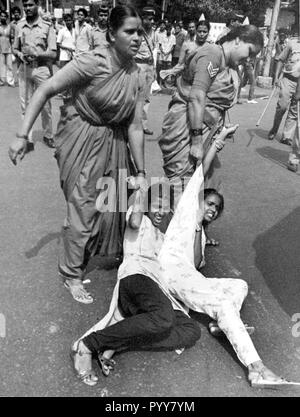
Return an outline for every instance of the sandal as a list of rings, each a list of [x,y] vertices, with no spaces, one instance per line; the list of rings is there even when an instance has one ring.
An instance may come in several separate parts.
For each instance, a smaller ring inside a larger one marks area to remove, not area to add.
[[[78,342],[77,346],[72,346],[70,354],[73,365],[73,368],[76,375],[78,379],[79,379],[85,384],[89,386],[94,386],[96,385],[98,381],[98,377],[95,372],[91,367],[88,369],[84,369],[80,370],[76,365],[76,359],[85,355],[90,355],[88,356],[92,357],[92,353],[90,352],[83,352],[81,351],[79,346],[80,342]]]
[[[249,371],[248,377],[251,387],[256,388],[266,388],[273,389],[285,387],[290,386],[299,386],[300,388],[300,383],[288,381],[281,377],[279,377],[274,374],[266,368],[259,370],[253,370]],[[270,375],[266,375],[269,371]]]
[[[104,376],[108,377],[110,373],[110,371],[114,370],[114,369],[116,362],[112,359],[110,359],[106,358],[102,353],[98,355],[98,359],[99,365],[101,369]]]
[[[84,304],[89,304],[93,303],[94,300],[92,296],[87,292],[82,283],[75,284],[70,285],[68,281],[64,281],[64,286],[69,290],[71,294],[74,299],[75,300]]]
[[[209,324],[209,330],[210,334],[216,337],[224,336],[224,332],[220,329],[216,321],[211,321]],[[244,324],[245,328],[249,335],[251,335],[255,332],[255,328],[252,326],[247,325],[249,324]]]

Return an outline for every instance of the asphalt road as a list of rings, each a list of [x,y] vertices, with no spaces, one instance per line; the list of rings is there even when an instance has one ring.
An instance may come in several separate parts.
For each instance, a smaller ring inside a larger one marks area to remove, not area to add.
[[[226,340],[216,340],[208,334],[205,317],[194,315],[201,322],[202,336],[196,345],[179,356],[175,353],[129,352],[118,356],[116,370],[107,378],[100,378],[100,383],[94,388],[86,387],[75,378],[69,357],[70,344],[107,312],[117,272],[97,258],[90,264],[88,278],[92,279],[89,289],[95,297],[95,303],[87,306],[75,302],[64,288],[56,272],[60,231],[65,212],[64,198],[59,186],[58,172],[52,150],[41,143],[42,133],[39,120],[35,128],[36,150],[28,155],[17,168],[11,164],[7,155],[8,146],[21,121],[17,89],[2,87],[0,93],[0,176],[2,201],[0,207],[0,266],[0,329],[1,363],[0,396],[90,396],[94,397],[131,396],[177,397],[224,396],[299,396],[300,390],[287,389],[280,391],[254,390],[248,385],[245,372]],[[221,247],[208,249],[208,265],[204,272],[207,276],[226,277],[241,277],[249,283],[250,291],[242,312],[243,320],[257,327],[253,339],[259,353],[268,366],[289,379],[300,381],[300,328],[292,319],[296,313],[300,313],[300,228],[300,176],[285,169],[289,147],[266,139],[276,105],[274,100],[260,127],[256,130],[255,123],[266,102],[259,99],[257,105],[243,104],[230,111],[231,121],[241,123],[234,141],[227,144],[221,155],[223,188],[225,199],[225,214],[213,225],[211,234],[221,242]],[[161,122],[170,98],[166,95],[153,96],[150,112],[150,126],[156,134],[145,143],[148,175],[162,174],[161,157],[156,138],[160,134]],[[60,100],[53,98],[54,120],[58,120]],[[257,89],[258,96],[271,93]]]

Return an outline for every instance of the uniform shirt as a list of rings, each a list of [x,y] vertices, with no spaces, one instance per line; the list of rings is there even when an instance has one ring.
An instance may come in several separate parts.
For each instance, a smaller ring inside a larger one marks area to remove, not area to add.
[[[280,55],[279,54],[278,60],[282,61],[284,63],[284,67],[283,70],[284,74],[288,74],[295,77],[297,76],[292,74],[295,68],[300,60],[300,42],[298,38],[288,39],[287,45]]]
[[[91,32],[91,49],[95,49],[98,47],[100,47],[107,43],[106,35],[107,33],[107,29],[102,29],[98,26],[94,28],[93,28]]]
[[[91,36],[92,28],[89,24],[85,22],[80,26],[79,25],[78,21],[76,21],[75,24],[75,42],[76,48],[75,52],[76,54],[90,50],[92,46],[92,40]]]
[[[13,35],[12,28],[9,24],[5,26],[1,25],[0,26],[0,53],[4,54],[8,54],[12,52],[11,43],[11,39]]]
[[[22,47],[26,46],[31,47],[35,47],[37,50],[37,52],[56,51],[57,50],[56,39],[56,35],[51,23],[44,21],[40,16],[31,26],[26,19],[19,21],[17,25],[17,34],[15,38],[13,48],[19,51],[22,51]]]
[[[72,48],[74,52],[75,50],[75,30],[73,27],[71,31],[66,27],[63,27],[63,28],[59,30],[57,38],[57,43],[65,47]],[[70,61],[72,58],[72,52],[62,49],[60,51],[60,61]]]
[[[166,32],[166,30],[162,31],[161,31],[158,29],[155,33],[155,41],[157,50],[159,47],[160,42],[161,44],[161,39],[165,36]]]
[[[176,44],[176,40],[175,36],[171,34],[170,36],[164,35],[166,36],[161,37],[160,43],[161,47],[160,54],[160,58],[162,61],[171,62],[172,60],[172,51]]]
[[[189,57],[188,62],[182,74],[182,80],[187,84],[191,85],[196,86],[202,91],[207,92],[209,88],[216,76],[224,67],[224,59],[222,49],[219,45],[211,44],[206,43],[193,54]]]
[[[148,36],[148,34],[144,32],[142,36],[141,46],[140,47],[138,53],[137,53],[135,58],[143,60],[148,60],[153,58],[153,53],[155,46],[155,33],[156,32],[152,31],[151,32]]]

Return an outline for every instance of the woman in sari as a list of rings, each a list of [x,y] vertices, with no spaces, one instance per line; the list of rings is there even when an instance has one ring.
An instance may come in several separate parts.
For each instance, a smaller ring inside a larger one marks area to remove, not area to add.
[[[202,160],[215,134],[224,125],[225,112],[235,103],[238,87],[238,77],[235,70],[240,62],[251,56],[255,56],[263,48],[263,36],[255,26],[242,26],[232,30],[223,40],[222,46],[207,43],[193,52],[189,55],[184,69],[181,75],[177,80],[177,90],[174,94],[167,113],[163,121],[162,134],[159,138],[159,144],[163,155],[165,175],[173,182],[182,181],[190,178],[195,170],[197,162]],[[207,183],[214,188],[218,188],[218,183],[212,179]],[[213,166],[218,164],[215,160],[207,179],[211,177]]]
[[[136,188],[145,185],[144,156],[144,140],[141,119],[143,103],[143,81],[134,59],[141,42],[141,22],[136,10],[128,6],[118,6],[112,10],[109,21],[108,42],[96,51],[90,51],[79,55],[39,88],[32,99],[17,137],[10,146],[9,155],[14,164],[25,155],[29,132],[34,122],[47,100],[53,96],[68,89],[72,90],[72,99],[61,107],[61,115],[55,140],[57,158],[61,184],[67,204],[67,215],[63,229],[63,247],[60,254],[59,267],[59,274],[75,300],[87,304],[93,302],[93,298],[85,289],[82,282],[84,271],[89,257],[97,252],[101,255],[117,256],[121,253],[126,211],[122,206],[122,201],[127,195],[126,176],[136,175]],[[111,203],[108,208],[98,192],[105,189]]]

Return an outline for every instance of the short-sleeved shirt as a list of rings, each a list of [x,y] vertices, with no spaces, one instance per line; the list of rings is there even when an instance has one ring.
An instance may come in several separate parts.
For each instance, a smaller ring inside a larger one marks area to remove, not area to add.
[[[13,35],[12,28],[10,25],[5,25],[7,26],[0,25],[0,53],[5,54],[11,53],[12,52],[11,43],[11,39]]]
[[[182,79],[188,84],[199,87],[202,91],[206,92],[209,88],[217,74],[224,68],[224,62],[222,48],[218,45],[206,43],[205,45],[189,56],[188,61],[182,74]]]
[[[43,20],[39,17],[31,26],[26,19],[20,21],[17,25],[17,35],[14,41],[14,49],[21,51],[23,46],[35,47],[38,52],[44,52],[48,50],[55,51],[57,50],[56,35],[51,23],[47,22]]]
[[[160,43],[161,47],[164,52],[163,54],[160,50],[160,58],[162,61],[171,62],[172,60],[172,51],[176,44],[176,40],[175,36],[171,34],[170,36],[164,35],[166,36],[161,37]]]
[[[299,39],[290,39],[287,43],[287,45],[282,52],[278,57],[278,60],[282,61],[284,63],[284,67],[283,72],[292,76],[293,76],[293,71],[295,67],[296,67],[300,60],[300,43]]]
[[[92,47],[92,40],[91,36],[92,28],[89,24],[85,22],[80,26],[78,22],[75,22],[75,38],[76,50],[75,52],[76,54],[90,50]]]
[[[107,29],[102,29],[98,26],[94,28],[92,28],[91,35],[91,49],[95,49],[101,47],[105,44],[107,43],[106,35],[107,33]]]
[[[158,30],[156,30],[155,35],[156,48],[159,48],[159,44],[161,43],[161,39],[166,35],[166,30],[162,31]]]
[[[65,47],[72,48],[73,51],[75,51],[75,30],[73,27],[71,31],[66,27],[63,27],[63,28],[59,30],[57,38],[57,43]],[[60,51],[60,61],[70,61],[72,58],[72,52],[62,49]]]

